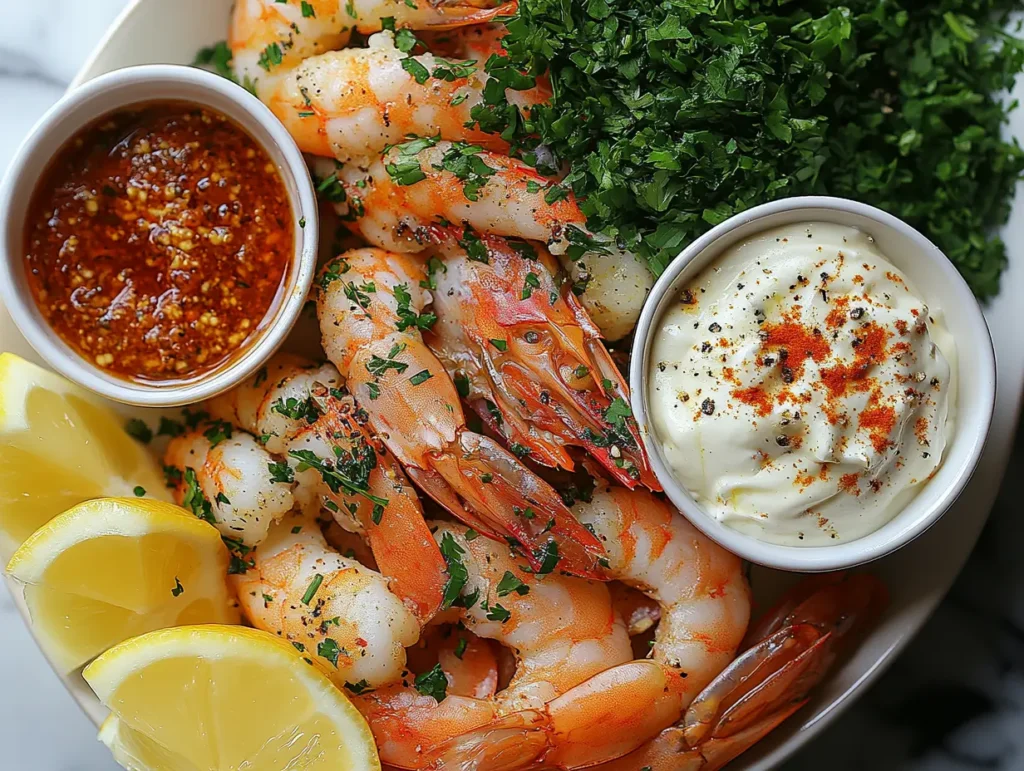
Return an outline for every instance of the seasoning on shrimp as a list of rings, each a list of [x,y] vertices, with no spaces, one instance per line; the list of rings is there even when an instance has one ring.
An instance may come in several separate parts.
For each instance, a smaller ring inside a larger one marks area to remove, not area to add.
[[[26,272],[38,307],[58,335],[87,359],[111,373],[129,379],[161,381],[192,378],[221,364],[256,335],[278,300],[292,257],[294,234],[288,195],[275,165],[255,140],[221,114],[186,103],[163,102],[113,113],[85,130],[61,151],[37,187],[26,223]]]

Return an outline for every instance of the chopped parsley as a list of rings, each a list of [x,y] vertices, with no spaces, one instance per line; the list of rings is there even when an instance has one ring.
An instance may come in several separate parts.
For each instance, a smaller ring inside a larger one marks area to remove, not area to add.
[[[213,514],[210,501],[205,497],[199,484],[195,470],[190,467],[184,471],[185,492],[182,499],[182,507],[191,510],[195,517],[216,525],[216,520]]]
[[[412,385],[416,386],[421,384],[432,378],[430,371],[425,369],[413,375],[409,380]]]
[[[268,464],[268,470],[270,473],[271,482],[275,483],[280,483],[289,484],[294,482],[294,472],[290,465],[284,461],[274,462]]]
[[[134,495],[141,498],[145,496],[147,491],[144,487],[140,486],[135,486],[133,490]]]
[[[449,532],[444,532],[439,547],[447,566],[448,577],[443,590],[442,609],[447,609],[453,606],[468,581],[469,573],[462,560],[466,553]]]
[[[171,593],[173,597],[178,597],[184,592],[184,588],[179,579],[175,576],[175,585],[173,589],[172,587]]]
[[[338,657],[342,654],[342,650],[338,645],[336,641],[329,637],[318,643],[317,650],[318,655],[326,659],[336,668],[338,667]]]
[[[436,664],[432,669],[427,672],[417,675],[414,682],[416,690],[423,695],[432,697],[439,703],[443,701],[447,695],[448,682],[440,664]]]
[[[454,650],[454,655],[461,660],[468,646],[468,642],[466,638],[460,637]]]
[[[373,689],[365,678],[355,683],[347,682],[344,683],[344,687],[356,695],[368,693],[373,691]]]
[[[134,418],[127,421],[124,428],[127,434],[138,441],[147,444],[153,439],[153,432],[149,426],[143,421],[137,418]]]
[[[334,459],[322,459],[310,450],[293,450],[288,453],[289,457],[296,459],[299,463],[296,470],[300,473],[310,468],[317,470],[325,484],[335,494],[344,491],[349,494],[362,496],[373,504],[372,517],[374,523],[379,523],[389,500],[369,492],[369,475],[377,465],[377,454],[362,435],[355,434],[351,439],[351,449],[347,450],[339,446],[333,446]]]
[[[426,313],[418,314],[411,308],[412,297],[406,284],[399,284],[394,287],[394,295],[397,305],[397,312],[399,319],[395,327],[400,331],[404,331],[410,328],[425,330],[432,328],[438,317],[433,313]]]
[[[231,438],[233,430],[231,424],[225,421],[215,420],[208,427],[204,432],[204,435],[209,442],[211,450],[223,441]]]
[[[301,599],[302,603],[308,606],[312,600],[323,581],[323,576],[320,574],[315,574],[312,580]]]
[[[498,597],[502,597],[506,596],[514,591],[521,596],[529,593],[529,586],[522,581],[509,571],[505,571],[504,575],[497,585],[496,592]]]
[[[1007,257],[996,230],[1010,214],[1009,200],[1024,168],[1024,151],[1002,128],[1015,103],[1003,97],[1024,67],[1024,46],[1004,27],[1019,2],[952,0],[940,3],[879,2],[872,0],[720,3],[650,0],[632,2],[533,0],[519,4],[503,42],[508,56],[492,56],[484,66],[489,78],[482,101],[470,113],[480,129],[501,134],[530,162],[538,162],[533,148],[541,142],[568,171],[562,185],[576,194],[591,231],[603,233],[641,256],[656,275],[703,231],[752,206],[787,196],[823,194],[852,198],[880,207],[920,228],[948,255],[980,298],[995,294]],[[554,98],[523,113],[508,101],[505,91],[531,88],[541,72],[550,78]]]

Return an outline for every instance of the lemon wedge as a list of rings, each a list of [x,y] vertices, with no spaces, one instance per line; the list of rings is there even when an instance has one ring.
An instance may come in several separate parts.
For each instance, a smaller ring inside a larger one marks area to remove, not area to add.
[[[289,644],[265,632],[245,628],[210,625],[161,630],[124,642],[100,656],[84,670],[83,676],[112,714],[101,730],[100,737],[123,767],[135,771],[282,771],[379,771],[380,763],[369,726],[344,694]]]
[[[226,579],[229,555],[216,529],[174,505],[156,500],[118,498],[93,500],[77,505],[44,525],[17,550],[7,567],[8,574],[21,583],[34,634],[53,665],[69,673],[111,646],[139,634],[169,626],[202,623],[237,623],[239,618]]]
[[[107,495],[131,495],[138,487],[146,496],[170,500],[159,467],[143,446],[124,433],[124,421],[102,404],[101,400],[61,377],[9,353],[0,353],[0,445],[3,449],[0,465],[0,562],[5,562],[28,536],[54,516],[80,501]]]

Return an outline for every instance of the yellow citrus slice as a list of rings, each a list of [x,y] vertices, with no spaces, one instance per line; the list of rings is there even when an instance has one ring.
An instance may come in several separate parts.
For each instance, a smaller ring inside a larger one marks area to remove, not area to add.
[[[24,542],[7,565],[7,573],[22,584],[34,634],[53,665],[69,673],[111,646],[141,633],[176,625],[203,623],[237,623],[239,617],[225,578],[230,557],[216,529],[169,502],[142,499],[110,498],[87,501],[50,520]]]
[[[61,377],[9,353],[0,353],[0,503],[0,562],[5,562],[19,545],[40,526],[77,502],[106,495],[130,495],[139,487],[147,496],[170,500],[158,465],[146,449],[124,432],[124,421],[94,396]]]
[[[121,765],[133,771],[282,771],[379,771],[380,763],[369,726],[346,696],[289,644],[269,634],[252,629],[212,625],[174,628],[150,633],[121,644],[103,654],[84,670],[84,678],[112,713],[99,735]]]

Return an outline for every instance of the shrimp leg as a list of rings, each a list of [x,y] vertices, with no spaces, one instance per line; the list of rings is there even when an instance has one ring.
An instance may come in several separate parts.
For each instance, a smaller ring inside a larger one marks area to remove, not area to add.
[[[372,249],[350,251],[328,264],[320,275],[318,311],[327,356],[348,379],[349,387],[375,430],[420,487],[459,518],[488,535],[505,535],[520,545],[534,570],[549,572],[555,568],[586,577],[601,577],[602,545],[571,514],[552,487],[528,470],[517,458],[490,439],[468,430],[455,385],[424,340],[420,331],[435,321],[424,309],[430,295],[423,289],[428,277],[413,257]],[[506,340],[495,340],[494,346],[508,345]]]

